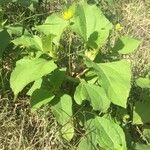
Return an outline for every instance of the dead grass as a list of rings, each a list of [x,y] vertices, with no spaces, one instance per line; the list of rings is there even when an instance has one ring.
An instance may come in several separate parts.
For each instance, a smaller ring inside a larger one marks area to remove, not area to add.
[[[45,110],[45,109],[40,111],[39,113],[31,114],[29,104],[27,103],[27,99],[25,99],[19,100],[19,102],[15,104],[9,102],[9,100],[4,98],[0,100],[0,150],[51,150],[55,150],[70,149],[65,144],[59,136],[59,127],[56,121],[50,111]]]
[[[148,75],[148,72],[150,68],[150,2],[147,0],[131,0],[127,3],[122,3],[121,7],[122,11],[123,24],[124,24],[126,28],[125,33],[126,33],[133,36],[142,41],[142,43],[138,50],[133,54],[128,56],[129,58],[132,62],[133,66],[133,71],[135,76],[144,76]]]

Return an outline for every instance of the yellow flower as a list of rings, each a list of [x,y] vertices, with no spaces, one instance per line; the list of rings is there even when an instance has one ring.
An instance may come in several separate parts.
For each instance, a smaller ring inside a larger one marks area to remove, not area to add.
[[[115,27],[115,30],[120,32],[121,31],[125,28],[119,23],[117,23]]]
[[[72,18],[73,16],[73,12],[70,10],[66,10],[68,11],[63,12],[63,18],[66,20],[68,20]]]

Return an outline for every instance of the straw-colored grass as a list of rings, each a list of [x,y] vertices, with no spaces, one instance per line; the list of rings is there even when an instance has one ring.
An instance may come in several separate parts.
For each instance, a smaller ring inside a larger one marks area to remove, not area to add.
[[[128,56],[132,62],[133,64],[133,71],[135,76],[147,76],[150,69],[150,2],[147,0],[148,1],[136,0],[129,0],[131,1],[127,3],[123,3],[121,7],[122,9],[122,13],[123,23],[125,26],[125,33],[126,33],[142,41],[142,43],[138,50],[134,53],[133,54]]]

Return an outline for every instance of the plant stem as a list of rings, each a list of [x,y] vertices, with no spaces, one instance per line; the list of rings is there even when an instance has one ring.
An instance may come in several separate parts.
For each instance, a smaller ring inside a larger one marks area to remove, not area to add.
[[[69,47],[68,48],[69,52],[69,56],[68,65],[69,75],[72,75],[72,71],[71,62],[71,54],[70,56],[71,52],[71,48],[72,38],[70,33],[69,40]]]

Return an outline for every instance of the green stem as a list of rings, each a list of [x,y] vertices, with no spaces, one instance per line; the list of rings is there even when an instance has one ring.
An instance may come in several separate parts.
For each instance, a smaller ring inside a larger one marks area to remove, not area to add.
[[[70,76],[72,73],[71,60],[71,54],[70,56],[71,52],[71,48],[72,38],[70,34],[69,41],[69,48],[68,46],[69,54],[69,59],[68,61],[69,71]]]
[[[80,80],[77,78],[72,77],[70,76],[66,76],[67,79],[72,82],[79,83],[80,83]]]
[[[16,102],[17,98],[18,95],[14,95],[13,103],[14,102]]]

